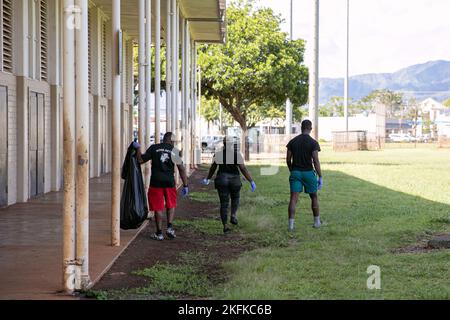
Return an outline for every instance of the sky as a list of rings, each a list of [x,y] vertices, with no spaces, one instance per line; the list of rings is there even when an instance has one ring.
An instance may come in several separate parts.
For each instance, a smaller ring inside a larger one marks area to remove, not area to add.
[[[408,66],[433,60],[450,60],[450,0],[350,0],[350,58],[349,71],[350,75],[370,73],[393,72]],[[345,71],[346,0],[320,0],[320,14],[319,71],[320,77],[344,77]],[[293,39],[301,38],[307,40],[305,63],[310,66],[313,25],[313,0],[293,0]],[[270,7],[284,18],[285,22],[282,26],[283,31],[289,32],[289,20],[290,0],[257,0],[257,6]]]

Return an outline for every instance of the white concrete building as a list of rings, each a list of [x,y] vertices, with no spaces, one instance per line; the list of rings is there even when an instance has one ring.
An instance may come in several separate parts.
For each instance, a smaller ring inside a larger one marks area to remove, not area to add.
[[[57,0],[0,0],[0,31],[1,35],[0,58],[0,207],[27,200],[36,195],[61,189],[63,173],[63,121],[62,116],[63,98],[63,37],[64,17],[67,1]],[[84,59],[88,62],[89,140],[89,177],[95,177],[111,171],[111,160],[112,143],[111,139],[112,77],[112,17],[113,1],[109,0],[88,1],[88,51],[84,53]],[[174,12],[178,12],[179,23],[173,22],[179,32],[178,38],[172,37],[173,43],[177,41],[180,52],[190,46],[183,62],[194,56],[195,42],[222,42],[224,38],[224,26],[223,21],[224,1],[214,0],[177,0]],[[121,26],[123,37],[121,49],[120,139],[122,156],[132,138],[133,72],[133,44],[139,42],[139,19],[140,1],[136,0],[121,1]],[[144,4],[151,3],[152,45],[155,45],[156,4],[160,2],[160,33],[165,46],[166,33],[167,1],[144,0]],[[151,132],[155,131],[155,100],[152,96],[151,103]],[[189,80],[194,81],[193,58],[183,73],[189,71]],[[195,86],[191,86],[186,100],[195,101]],[[189,44],[181,45],[184,27],[188,30],[184,35],[188,35]],[[194,107],[190,105],[186,108],[192,111]],[[71,1],[75,7],[79,1]],[[177,105],[181,108],[181,100]],[[190,120],[194,116],[189,113]]]
[[[327,141],[333,141],[333,132],[344,132],[345,130],[346,122],[344,117],[319,117],[319,139]],[[377,117],[375,113],[364,115],[366,114],[359,114],[348,118],[348,125],[350,131],[366,131],[369,133],[377,133]]]
[[[63,267],[64,289],[69,292],[89,286],[89,178],[111,172],[111,246],[120,246],[120,170],[127,146],[132,141],[133,125],[133,44],[139,44],[139,139],[143,148],[147,147],[153,133],[159,142],[161,115],[161,100],[159,95],[151,96],[152,80],[156,92],[160,92],[161,81],[167,81],[167,104],[166,108],[167,129],[175,133],[177,146],[182,152],[184,163],[195,164],[196,148],[200,149],[197,120],[198,82],[196,59],[196,44],[207,42],[223,43],[225,39],[225,0],[0,0],[0,208],[52,191],[63,190]],[[169,79],[161,79],[161,38],[167,48],[166,73]],[[151,55],[153,49],[155,53],[155,69],[153,78]],[[150,171],[147,165],[144,171],[147,185]]]

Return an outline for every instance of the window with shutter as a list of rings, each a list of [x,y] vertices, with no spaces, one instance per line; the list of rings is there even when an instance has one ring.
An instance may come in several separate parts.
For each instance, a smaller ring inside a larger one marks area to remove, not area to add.
[[[47,81],[48,77],[48,9],[47,0],[40,0],[39,5],[39,35],[40,39],[39,43],[40,49],[40,73],[42,81]]]
[[[1,71],[12,73],[13,71],[13,17],[12,0],[0,0],[1,10],[1,18],[0,22],[1,26],[1,34],[2,38],[1,47],[1,60],[2,66]]]

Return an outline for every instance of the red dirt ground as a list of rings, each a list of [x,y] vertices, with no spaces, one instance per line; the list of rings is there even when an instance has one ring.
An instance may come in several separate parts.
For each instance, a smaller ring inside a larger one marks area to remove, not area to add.
[[[223,261],[234,259],[242,252],[251,248],[249,243],[238,231],[226,236],[222,234],[222,225],[219,219],[218,198],[216,203],[201,202],[179,198],[174,225],[177,233],[177,238],[173,240],[156,241],[149,238],[155,229],[153,220],[148,225],[117,260],[111,268],[91,290],[96,291],[118,290],[145,287],[151,282],[150,278],[131,274],[131,272],[148,268],[158,263],[180,264],[180,253],[189,252],[201,253],[207,257],[206,262],[201,268],[213,285],[225,282],[227,277],[221,266]],[[207,218],[214,219],[217,223],[217,234],[213,235],[194,231],[191,226],[177,226],[177,221],[184,220],[192,220],[196,218]],[[190,191],[203,191],[212,190],[211,186],[204,187],[200,182],[206,174],[205,169],[198,169],[189,179]]]

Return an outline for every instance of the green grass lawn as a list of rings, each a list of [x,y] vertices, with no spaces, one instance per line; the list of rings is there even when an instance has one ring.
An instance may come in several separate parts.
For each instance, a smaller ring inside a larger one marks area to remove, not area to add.
[[[261,166],[249,166],[257,183],[257,193],[251,194],[249,185],[244,186],[239,214],[240,232],[260,243],[262,248],[248,252],[225,265],[226,272],[231,275],[230,281],[215,289],[212,294],[215,298],[234,299],[450,299],[450,250],[445,250],[395,254],[394,249],[416,245],[429,238],[432,234],[450,231],[450,151],[430,148],[406,149],[391,149],[379,152],[361,152],[335,153],[325,146],[320,154],[324,176],[324,187],[320,194],[321,216],[326,225],[320,230],[313,229],[309,198],[303,194],[297,208],[296,231],[292,234],[287,234],[287,206],[289,197],[288,172],[282,163],[276,175],[261,175]],[[366,285],[369,265],[379,266],[381,271],[381,290],[369,290]]]

